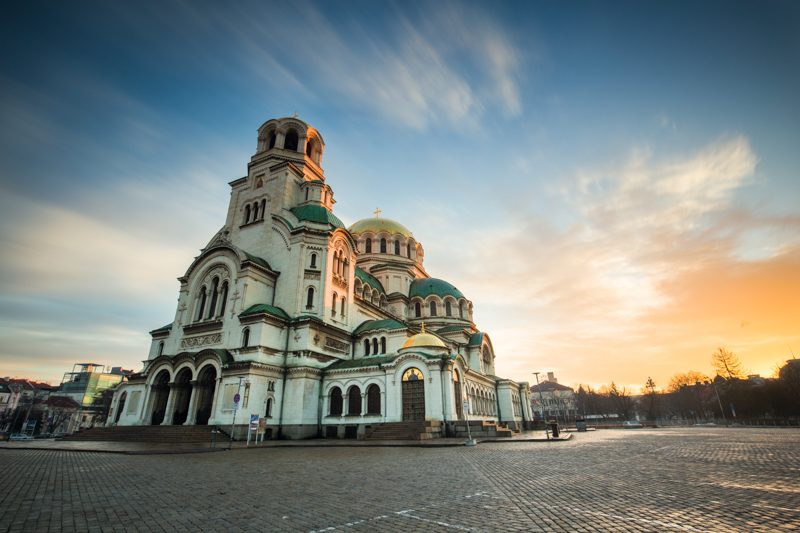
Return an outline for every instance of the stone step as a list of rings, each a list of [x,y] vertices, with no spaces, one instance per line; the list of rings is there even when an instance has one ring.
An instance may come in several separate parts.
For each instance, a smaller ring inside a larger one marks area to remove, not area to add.
[[[142,442],[175,443],[201,443],[210,442],[212,438],[212,431],[216,426],[203,426],[121,426],[90,428],[65,437],[63,440],[88,441]],[[228,434],[221,432],[216,435],[216,440],[229,440]]]

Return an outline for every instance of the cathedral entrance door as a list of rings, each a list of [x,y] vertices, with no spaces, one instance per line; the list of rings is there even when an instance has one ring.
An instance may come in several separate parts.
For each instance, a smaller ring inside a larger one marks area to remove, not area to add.
[[[409,368],[404,373],[402,379],[402,393],[403,421],[421,421],[425,419],[425,401],[424,378],[423,374],[416,368]]]
[[[212,365],[207,365],[199,372],[198,382],[197,386],[198,390],[195,424],[200,425],[206,425],[211,417],[217,377],[216,369]]]
[[[152,425],[159,425],[163,422],[166,412],[166,408],[169,395],[169,372],[163,369],[156,377],[152,386],[153,402],[152,401],[151,422]]]
[[[180,425],[187,421],[188,411],[192,387],[190,383],[191,377],[191,370],[188,368],[183,368],[178,374],[175,379],[175,383],[173,391],[175,395],[172,422],[173,425]]]

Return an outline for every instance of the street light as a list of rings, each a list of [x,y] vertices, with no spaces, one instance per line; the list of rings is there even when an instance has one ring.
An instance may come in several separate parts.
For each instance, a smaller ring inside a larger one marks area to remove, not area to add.
[[[535,376],[538,390],[540,398],[540,408],[542,419],[544,423],[545,427],[545,431],[548,441],[550,438],[549,432],[547,427],[547,423],[545,419],[544,407],[544,403],[542,391],[539,382],[538,376],[540,372],[532,372]]]

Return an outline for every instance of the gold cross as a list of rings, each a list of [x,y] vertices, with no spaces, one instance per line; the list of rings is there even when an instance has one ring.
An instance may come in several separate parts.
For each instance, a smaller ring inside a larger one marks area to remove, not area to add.
[[[423,320],[421,323],[421,334],[425,334],[425,324]]]
[[[380,208],[376,208],[376,210],[372,213],[374,213],[376,218],[379,218],[381,213],[382,212]]]

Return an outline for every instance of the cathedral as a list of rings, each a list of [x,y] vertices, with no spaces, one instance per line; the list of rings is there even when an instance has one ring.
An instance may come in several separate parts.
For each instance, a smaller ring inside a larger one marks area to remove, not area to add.
[[[473,320],[473,304],[459,289],[442,279],[430,277],[424,267],[424,248],[404,224],[376,215],[346,227],[333,213],[334,195],[321,168],[325,144],[319,131],[296,117],[269,120],[258,129],[256,153],[249,160],[246,176],[230,182],[231,194],[225,222],[181,275],[177,309],[171,323],[150,332],[152,344],[144,368],[116,389],[107,425],[220,425],[242,437],[252,416],[258,415],[265,438],[366,438],[382,427],[405,425],[434,428],[433,436],[455,435],[458,425],[467,420],[484,424],[499,423],[513,430],[529,427],[531,419],[529,384],[495,376],[495,352],[489,335],[479,330]]]

